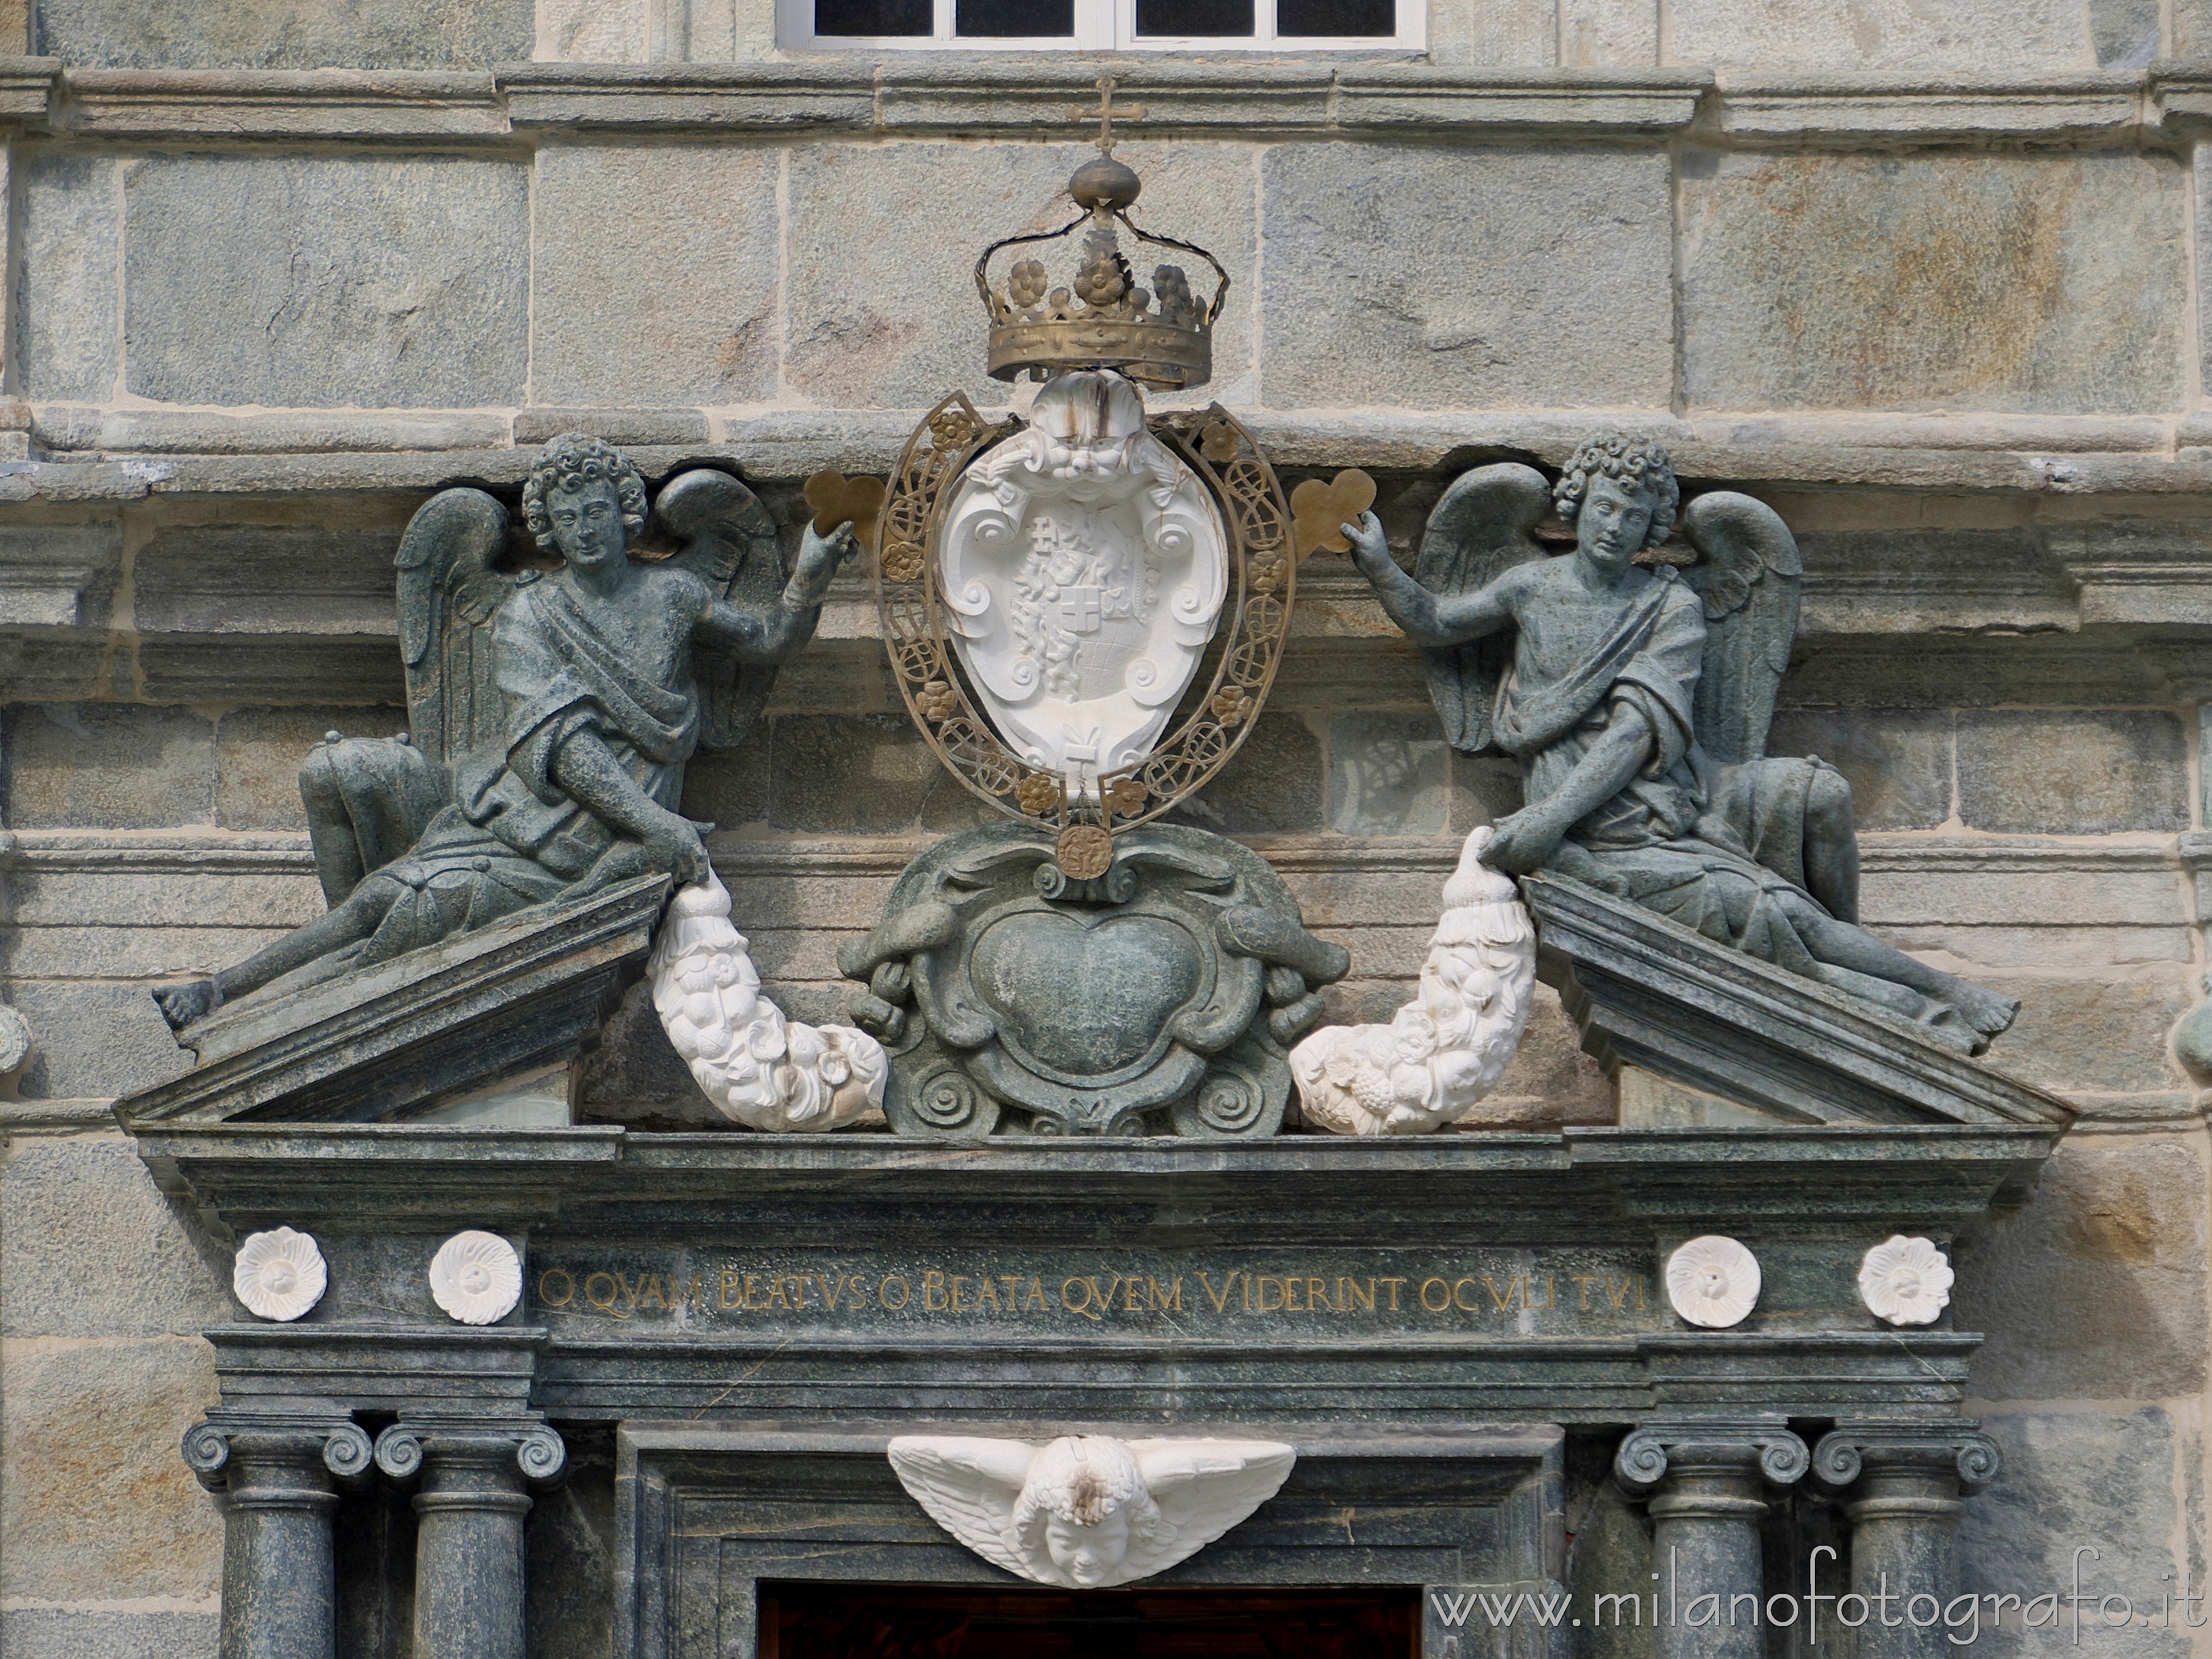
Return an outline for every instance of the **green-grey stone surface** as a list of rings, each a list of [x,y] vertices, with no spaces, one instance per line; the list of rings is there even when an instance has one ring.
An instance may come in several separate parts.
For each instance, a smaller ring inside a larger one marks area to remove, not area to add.
[[[425,0],[285,0],[270,6],[244,0],[202,0],[187,6],[170,6],[155,0],[40,0],[36,50],[86,64],[189,69],[456,68],[529,58],[533,43],[532,10],[526,0],[460,0],[448,5]]]

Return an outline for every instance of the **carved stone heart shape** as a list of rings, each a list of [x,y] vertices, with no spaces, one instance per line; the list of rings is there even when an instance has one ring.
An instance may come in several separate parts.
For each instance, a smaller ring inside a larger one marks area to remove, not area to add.
[[[1362,470],[1355,468],[1339,472],[1329,483],[1312,478],[1298,484],[1291,494],[1290,503],[1293,518],[1293,538],[1297,556],[1302,559],[1316,550],[1347,553],[1351,547],[1341,533],[1341,525],[1355,521],[1371,507],[1377,491],[1374,480]]]
[[[804,500],[815,510],[813,526],[817,534],[826,536],[848,520],[852,523],[855,538],[865,545],[871,542],[887,493],[883,480],[870,476],[847,479],[840,471],[831,469],[817,472],[807,479],[803,489]]]
[[[969,970],[978,994],[1000,1018],[1002,1035],[1046,1066],[1071,1077],[1101,1078],[1137,1062],[1152,1048],[1164,1023],[1198,991],[1203,967],[1197,945],[1182,928],[1156,916],[1123,915],[1088,925],[1063,913],[1019,912],[990,923],[976,939]]]

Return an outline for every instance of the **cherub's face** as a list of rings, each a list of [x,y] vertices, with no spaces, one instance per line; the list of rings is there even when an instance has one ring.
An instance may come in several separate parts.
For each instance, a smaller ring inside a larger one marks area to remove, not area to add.
[[[1578,549],[1583,556],[1609,578],[1624,574],[1637,553],[1644,547],[1656,504],[1651,489],[1625,487],[1621,482],[1603,474],[1592,476],[1576,520]]]
[[[545,505],[557,548],[569,564],[588,567],[603,565],[624,556],[625,533],[618,491],[611,482],[594,479],[576,489],[556,489],[548,494]]]
[[[1086,1526],[1054,1516],[1048,1521],[1043,1538],[1053,1563],[1082,1587],[1097,1587],[1125,1562],[1128,1549],[1128,1523],[1125,1513],[1118,1507],[1092,1526]]]

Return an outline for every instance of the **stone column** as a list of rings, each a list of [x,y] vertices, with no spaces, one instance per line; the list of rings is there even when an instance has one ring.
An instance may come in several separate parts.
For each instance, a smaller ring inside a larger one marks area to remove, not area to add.
[[[1851,1527],[1850,1593],[1865,1598],[1864,1621],[1855,1635],[1859,1659],[1936,1659],[1948,1651],[1942,1612],[1959,1593],[1960,1498],[1985,1487],[1999,1471],[2000,1452],[1972,1420],[1850,1422],[1820,1439],[1813,1456],[1816,1484],[1844,1497],[1843,1510]]]
[[[1628,1435],[1615,1455],[1614,1478],[1632,1494],[1646,1498],[1654,1528],[1651,1589],[1658,1597],[1656,1659],[1765,1659],[1765,1638],[1760,1528],[1766,1513],[1765,1486],[1792,1486],[1804,1475],[1810,1460],[1805,1445],[1778,1415],[1654,1420]]]
[[[225,1521],[220,1642],[221,1659],[333,1659],[336,1644],[331,1521],[339,1500],[334,1482],[367,1476],[372,1452],[368,1435],[354,1424],[293,1425],[209,1420],[186,1431],[181,1453],[204,1486],[221,1496]]]
[[[418,1517],[413,1659],[524,1659],[525,1607],[524,1520],[532,1504],[526,1486],[556,1480],[565,1464],[565,1447],[557,1432],[542,1424],[401,1422],[381,1433],[374,1448],[376,1465],[396,1480],[421,1481],[412,1503]]]

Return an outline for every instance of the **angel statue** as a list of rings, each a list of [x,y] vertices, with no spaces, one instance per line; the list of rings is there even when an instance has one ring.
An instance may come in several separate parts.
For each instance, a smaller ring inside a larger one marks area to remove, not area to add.
[[[1277,1442],[1157,1439],[1126,1443],[1104,1436],[1073,1436],[1054,1440],[1041,1449],[1024,1441],[950,1437],[899,1437],[890,1441],[887,1453],[902,1485],[938,1524],[987,1561],[1033,1582],[1073,1589],[1109,1588],[1152,1576],[1183,1561],[1244,1520],[1280,1488],[1297,1459],[1294,1447]]]
[[[1344,530],[1387,615],[1427,651],[1431,687],[1450,742],[1470,754],[1498,748],[1521,762],[1527,805],[1498,823],[1482,861],[1516,875],[1545,870],[1625,898],[1739,951],[1880,1006],[1962,1052],[1978,1053],[2014,1018],[2016,1000],[1919,962],[1857,927],[1857,864],[1848,784],[1821,761],[1765,757],[1766,732],[1796,628],[1801,565],[1793,537],[1772,509],[1740,493],[1706,493],[1682,515],[1690,550],[1668,544],[1680,496],[1669,457],[1656,442],[1612,434],[1582,444],[1555,486],[1522,465],[1488,465],[1455,480],[1431,515],[1413,577],[1399,569],[1372,513]],[[1571,555],[1549,558],[1530,532],[1554,508],[1577,532]]]
[[[744,483],[718,471],[685,472],[663,489],[653,511],[684,545],[663,562],[633,560],[628,544],[647,520],[644,480],[623,453],[589,434],[567,433],[544,447],[522,492],[526,524],[539,548],[563,562],[553,571],[501,569],[509,520],[501,502],[471,488],[441,491],[413,516],[398,551],[399,618],[411,733],[392,740],[332,740],[302,768],[301,786],[328,912],[230,969],[154,993],[171,1028],[181,1030],[224,1003],[280,982],[287,991],[424,948],[526,908],[657,872],[691,884],[708,874],[702,830],[678,811],[685,763],[698,745],[734,745],[763,707],[775,667],[811,638],[828,582],[856,546],[847,525],[824,538],[808,526],[794,573],[785,581],[773,520]]]

